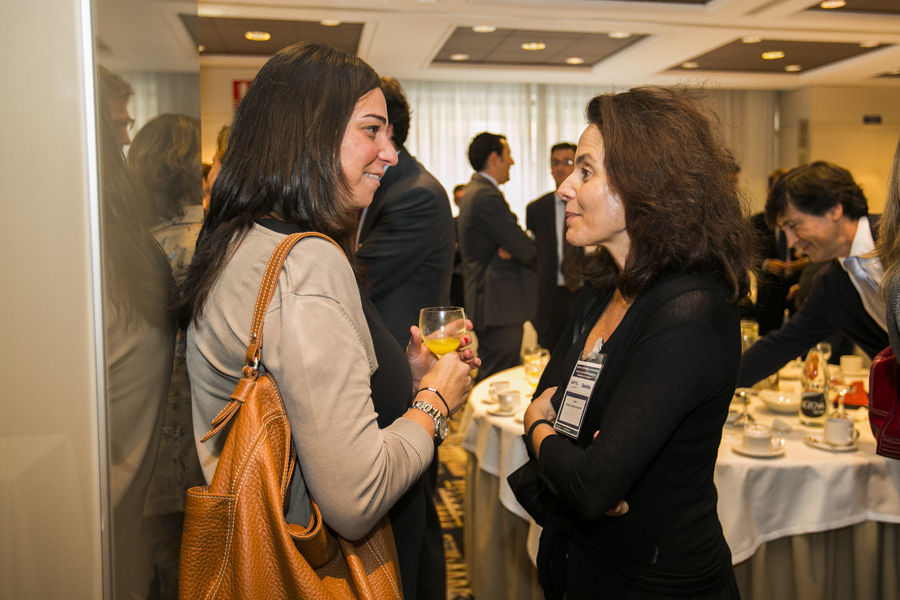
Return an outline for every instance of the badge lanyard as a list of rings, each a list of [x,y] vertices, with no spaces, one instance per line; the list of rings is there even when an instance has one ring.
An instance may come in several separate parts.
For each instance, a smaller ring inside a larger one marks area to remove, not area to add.
[[[554,426],[556,432],[576,440],[579,436],[582,423],[593,390],[605,363],[607,355],[600,352],[604,342],[604,338],[599,338],[586,358],[578,361],[569,379]]]

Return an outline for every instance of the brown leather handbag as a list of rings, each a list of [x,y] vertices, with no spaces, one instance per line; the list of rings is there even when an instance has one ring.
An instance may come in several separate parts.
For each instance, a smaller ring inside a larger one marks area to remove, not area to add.
[[[318,233],[298,233],[286,237],[272,254],[258,294],[242,376],[225,408],[212,421],[213,428],[201,439],[206,441],[233,420],[211,484],[188,489],[180,559],[179,596],[182,600],[227,600],[270,598],[327,600],[348,599],[373,600],[403,599],[392,532],[387,516],[364,538],[355,542],[342,539],[327,527],[315,502],[311,502],[312,521],[305,527],[285,522],[284,505],[296,459],[289,424],[277,385],[271,374],[259,375],[264,315],[273,295],[285,258],[295,243],[312,235],[334,241]]]

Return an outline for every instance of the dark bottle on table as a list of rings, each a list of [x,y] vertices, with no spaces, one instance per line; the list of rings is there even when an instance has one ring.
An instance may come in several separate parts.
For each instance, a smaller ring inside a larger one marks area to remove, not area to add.
[[[827,388],[828,384],[827,363],[823,355],[816,348],[812,348],[805,359],[801,375],[801,401],[799,411],[799,419],[802,424],[809,426],[823,426],[827,415]]]

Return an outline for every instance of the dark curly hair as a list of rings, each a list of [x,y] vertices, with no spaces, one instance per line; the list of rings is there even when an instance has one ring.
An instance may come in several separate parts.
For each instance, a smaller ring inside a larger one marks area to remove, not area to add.
[[[782,214],[789,203],[804,213],[820,216],[839,204],[843,206],[843,214],[852,220],[856,220],[868,214],[868,203],[865,195],[849,171],[835,164],[823,161],[817,161],[795,167],[777,179],[768,196],[765,208],[766,222],[774,228],[778,216]]]
[[[754,256],[755,241],[745,215],[746,203],[733,176],[737,166],[735,159],[720,139],[716,120],[701,108],[700,92],[680,88],[638,87],[623,93],[599,95],[590,101],[586,111],[588,121],[601,131],[605,154],[604,164],[611,187],[622,200],[631,247],[621,272],[607,251],[601,248],[586,274],[586,279],[598,288],[618,287],[625,297],[636,297],[648,289],[664,270],[710,274],[727,285],[736,301],[747,295],[750,286],[749,275]]]

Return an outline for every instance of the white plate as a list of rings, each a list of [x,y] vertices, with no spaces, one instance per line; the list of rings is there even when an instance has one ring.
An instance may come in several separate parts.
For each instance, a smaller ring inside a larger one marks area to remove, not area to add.
[[[502,411],[498,408],[486,411],[488,415],[502,417],[510,417],[516,415],[516,410],[506,411]]]
[[[785,452],[785,447],[784,440],[780,438],[772,438],[771,446],[770,450],[757,451],[744,448],[739,441],[734,445],[732,446],[732,450],[738,454],[750,457],[761,458],[771,458],[783,455]]]
[[[769,410],[780,413],[795,413],[799,410],[800,404],[800,400],[799,396],[788,391],[772,390],[760,390],[759,396]]]
[[[839,446],[830,444],[824,441],[824,439],[818,436],[810,435],[805,438],[805,443],[814,448],[831,452],[849,452],[858,450],[858,445],[855,440],[848,444]]]

